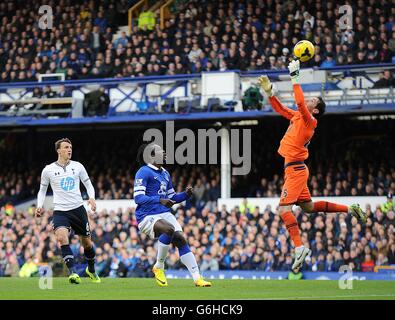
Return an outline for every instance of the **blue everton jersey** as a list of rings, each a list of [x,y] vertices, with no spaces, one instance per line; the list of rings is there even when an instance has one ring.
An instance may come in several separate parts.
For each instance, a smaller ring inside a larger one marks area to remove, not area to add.
[[[160,169],[152,165],[149,164],[142,167],[137,171],[134,182],[134,199],[137,205],[136,211],[135,211],[137,222],[140,223],[147,215],[154,215],[166,212],[170,212],[170,208],[165,206],[160,203],[160,198],[168,198],[178,203],[186,200],[187,196],[185,192],[176,194],[172,184],[171,177],[168,171],[163,168]]]

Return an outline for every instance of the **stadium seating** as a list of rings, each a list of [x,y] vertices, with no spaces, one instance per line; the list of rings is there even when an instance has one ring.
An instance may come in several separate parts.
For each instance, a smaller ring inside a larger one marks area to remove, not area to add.
[[[392,23],[381,24],[370,16],[375,10],[369,10],[371,6],[382,10],[382,15],[388,20],[391,10],[385,10],[389,2],[381,1],[365,5],[363,1],[356,3],[355,10],[366,15],[366,25],[359,21],[363,28],[374,27],[374,33],[364,32],[353,42],[352,37],[345,37],[346,31],[337,36],[338,28],[328,29],[325,25],[326,9],[302,6],[287,10],[287,14],[277,18],[282,9],[273,2],[252,1],[235,3],[224,1],[205,1],[205,6],[195,1],[177,1],[173,17],[167,21],[165,30],[161,30],[159,20],[154,29],[148,32],[138,29],[137,24],[132,26],[132,32],[125,35],[124,41],[116,36],[118,29],[126,25],[127,18],[125,1],[107,1],[101,0],[96,2],[92,11],[87,18],[84,12],[85,7],[78,4],[73,6],[73,17],[66,15],[62,25],[56,26],[50,31],[40,31],[34,24],[39,18],[31,15],[27,18],[22,16],[22,11],[12,11],[5,6],[0,13],[0,19],[5,19],[0,36],[1,50],[0,76],[2,81],[26,81],[37,80],[37,75],[45,73],[65,73],[67,79],[83,79],[95,77],[130,77],[152,75],[146,67],[159,65],[156,75],[167,75],[198,72],[196,62],[201,65],[201,71],[236,69],[243,71],[249,71],[263,69],[285,69],[285,62],[289,57],[292,45],[311,32],[311,40],[317,40],[316,46],[319,47],[319,54],[309,62],[308,67],[319,67],[325,59],[325,55],[332,54],[339,65],[345,65],[345,61],[337,59],[344,54],[339,50],[341,46],[346,46],[351,53],[353,61],[359,64],[385,62],[391,63],[394,52],[384,50],[377,38],[380,29],[380,40],[389,43],[395,28]],[[357,41],[364,42],[371,41],[375,47],[376,59],[367,59],[371,51],[355,49],[358,45]],[[56,21],[60,20],[60,14],[70,10],[69,4],[61,3],[54,12]],[[189,59],[193,43],[197,43],[199,50],[203,52],[197,59]],[[38,12],[39,3],[28,3],[23,12]],[[313,25],[307,26],[303,13],[309,11],[313,14]],[[32,34],[36,34],[33,41],[35,50],[27,46],[27,40]],[[216,19],[215,12],[228,12],[227,19]],[[15,20],[22,19],[24,24],[11,32]],[[287,33],[281,31],[286,18],[291,29]],[[327,1],[327,6],[333,8],[338,5],[338,1]],[[235,56],[229,57],[229,50],[234,50],[235,44],[237,49]],[[358,51],[363,53],[363,59],[356,61]],[[340,14],[337,10],[329,9],[338,19]],[[327,33],[325,39],[321,38],[321,33],[324,28]],[[175,38],[169,38],[168,34],[174,34]],[[25,63],[17,63],[22,57]],[[86,53],[79,52],[82,47]],[[81,35],[85,27],[85,36]],[[60,65],[65,60],[66,65]],[[175,64],[175,69],[169,65]],[[100,13],[103,17],[97,18]]]
[[[211,211],[207,209],[197,212],[195,207],[181,208],[177,210],[176,217],[183,223],[185,232],[190,241],[191,247],[203,272],[211,270],[289,271],[291,267],[291,245],[286,242],[285,227],[279,220],[279,216],[267,210],[258,210],[240,212],[240,208],[229,208],[229,211]],[[325,217],[315,214],[309,218],[298,211],[294,211],[301,225],[302,237],[308,237],[314,257],[305,264],[304,271],[338,271],[340,266],[346,264],[351,266],[355,272],[364,270],[365,255],[372,255],[376,266],[387,266],[395,263],[395,246],[394,241],[395,215],[393,211],[384,215],[380,208],[367,208],[369,218],[365,232],[358,232],[356,227],[357,223],[344,215],[332,215]],[[99,211],[97,218],[90,222],[97,248],[97,259],[96,268],[100,276],[123,277],[135,277],[150,276],[150,266],[155,262],[156,256],[153,242],[137,231],[133,211],[118,211]],[[61,255],[55,244],[54,235],[46,227],[49,222],[48,216],[44,217],[42,222],[31,217],[33,209],[25,212],[15,212],[11,210],[8,215],[1,216],[3,222],[0,226],[0,276],[14,276],[19,274],[9,274],[9,262],[14,256],[18,262],[18,271],[26,260],[33,256],[37,263],[51,263],[60,259]],[[79,243],[75,237],[71,242],[71,247],[75,256],[79,271],[83,274],[85,267],[85,259],[81,252]],[[178,261],[178,254],[172,248],[165,266],[171,270],[184,269]],[[18,229],[18,225],[25,226],[19,242],[9,242]],[[139,263],[140,259],[148,259],[149,264],[143,266]],[[324,220],[325,229],[317,229]],[[34,236],[35,232],[40,233],[40,237]],[[115,264],[113,257],[118,258]],[[211,259],[217,263],[210,263]]]

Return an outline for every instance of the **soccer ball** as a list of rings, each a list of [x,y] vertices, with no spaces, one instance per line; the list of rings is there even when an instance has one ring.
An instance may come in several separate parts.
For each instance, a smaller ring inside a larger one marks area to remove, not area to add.
[[[301,62],[305,62],[309,60],[314,56],[314,52],[315,50],[314,46],[310,41],[306,40],[301,40],[294,46],[293,53],[296,58],[298,58]]]

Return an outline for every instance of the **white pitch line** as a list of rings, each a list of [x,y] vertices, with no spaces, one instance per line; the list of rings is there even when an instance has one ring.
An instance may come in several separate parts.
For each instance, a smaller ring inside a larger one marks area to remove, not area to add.
[[[258,300],[291,300],[310,299],[317,300],[315,299],[335,298],[349,298],[368,297],[395,297],[395,294],[371,294],[369,295],[342,295],[324,296],[320,296],[296,297],[283,297],[273,298],[269,298],[255,299]]]

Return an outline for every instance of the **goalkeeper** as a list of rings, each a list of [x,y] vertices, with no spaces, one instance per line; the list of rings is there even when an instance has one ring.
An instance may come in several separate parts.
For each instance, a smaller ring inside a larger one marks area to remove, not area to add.
[[[317,119],[323,115],[325,111],[325,104],[321,97],[314,97],[307,101],[305,101],[303,92],[299,82],[300,77],[299,73],[300,65],[299,60],[294,60],[288,65],[297,108],[297,112],[284,106],[274,94],[272,84],[267,76],[261,76],[258,81],[261,87],[267,95],[270,103],[274,110],[285,118],[291,122],[280,144],[278,152],[284,159],[284,184],[282,189],[279,207],[279,214],[286,227],[295,247],[295,259],[291,269],[295,272],[298,272],[302,266],[306,257],[311,254],[311,250],[302,244],[301,238],[297,221],[295,217],[292,213],[292,206],[295,204],[299,205],[306,213],[319,212],[340,212],[349,213],[363,223],[366,223],[366,215],[357,203],[349,206],[323,201],[319,201],[313,202],[307,185],[309,175],[309,171],[304,162],[308,157],[308,146],[314,134],[314,131],[317,126]]]

